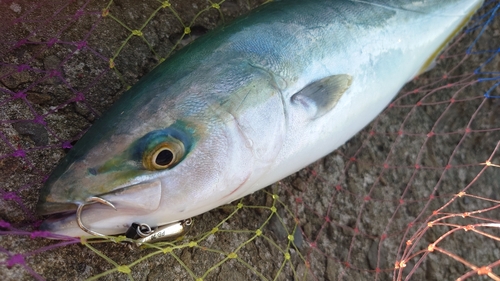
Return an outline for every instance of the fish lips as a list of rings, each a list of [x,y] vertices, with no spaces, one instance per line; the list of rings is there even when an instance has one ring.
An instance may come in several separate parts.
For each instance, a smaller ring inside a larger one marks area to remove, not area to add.
[[[162,187],[161,179],[144,182],[124,187],[119,188],[107,193],[93,196],[104,199],[110,202],[116,207],[116,211],[120,213],[124,211],[139,214],[148,214],[158,209],[161,201]],[[40,213],[50,215],[41,226],[42,229],[55,230],[54,223],[65,220],[69,217],[74,216],[77,208],[80,203],[72,203],[42,202],[37,207]],[[110,207],[99,204],[92,204],[85,207],[82,213],[82,217],[93,217],[84,219],[90,223],[95,219],[99,218],[92,216],[93,210],[101,211],[107,208],[114,212]]]

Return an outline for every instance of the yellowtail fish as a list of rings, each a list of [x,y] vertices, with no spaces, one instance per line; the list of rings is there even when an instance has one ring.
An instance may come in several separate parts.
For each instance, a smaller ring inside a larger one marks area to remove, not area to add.
[[[123,234],[133,225],[142,225],[146,235],[158,227],[169,224],[178,227],[173,232],[182,232],[182,224],[190,218],[259,190],[293,173],[338,148],[376,117],[406,83],[427,69],[446,45],[465,26],[484,0],[283,0],[269,3],[230,24],[210,32],[179,51],[144,77],[95,123],[56,168],[40,192],[38,211],[40,215],[55,215],[45,221],[41,228],[60,234],[73,236]]]

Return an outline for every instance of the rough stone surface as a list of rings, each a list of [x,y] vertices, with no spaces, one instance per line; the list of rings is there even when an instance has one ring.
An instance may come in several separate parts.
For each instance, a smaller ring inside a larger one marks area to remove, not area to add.
[[[460,92],[458,87],[422,99],[433,106],[411,107],[398,107],[380,116],[375,127],[379,133],[370,138],[369,129],[363,131],[337,151],[298,173],[244,199],[244,206],[271,206],[273,201],[270,193],[277,194],[286,207],[278,204],[276,214],[262,230],[262,235],[248,241],[271,214],[269,209],[245,208],[219,226],[221,231],[204,238],[198,247],[185,247],[154,255],[155,249],[130,249],[127,245],[111,243],[91,244],[94,248],[119,265],[130,264],[147,255],[152,256],[134,265],[129,276],[136,280],[192,280],[203,275],[203,280],[355,280],[392,280],[394,262],[399,259],[398,248],[416,231],[413,227],[405,237],[409,222],[416,220],[425,224],[425,218],[473,180],[482,168],[478,165],[466,167],[476,158],[478,164],[488,158],[500,137],[499,131],[471,135],[464,138],[460,134],[438,135],[427,141],[422,136],[386,134],[400,130],[421,134],[432,131],[436,133],[456,131],[466,127],[473,114],[484,100],[478,99],[452,104],[438,102],[448,100],[452,96],[457,100],[479,95],[488,89],[487,85],[480,84],[467,89],[476,93]],[[76,141],[98,116],[117,100],[121,94],[155,66],[173,48],[179,48],[206,31],[245,12],[262,1],[227,0],[220,7],[220,12],[212,8],[192,22],[193,37],[186,37],[176,44],[183,35],[184,27],[172,12],[161,10],[142,32],[150,47],[137,37],[132,38],[116,56],[114,69],[110,70],[109,63],[90,51],[76,50],[78,46],[59,43],[47,48],[45,44],[35,44],[59,37],[60,42],[78,42],[85,39],[88,46],[107,58],[113,57],[130,32],[108,17],[98,25],[93,25],[108,1],[91,1],[84,9],[97,13],[88,13],[61,35],[56,32],[67,24],[65,16],[45,21],[52,13],[65,5],[67,1],[56,1],[36,7],[31,3],[8,1],[9,8],[0,9],[0,19],[11,20],[26,12],[34,21],[27,21],[8,32],[0,27],[4,37],[0,46],[0,87],[17,93],[35,81],[40,81],[26,96],[38,114],[48,114],[44,120],[52,131],[47,133],[45,127],[32,122],[33,112],[21,102],[11,103],[9,107],[0,107],[0,120],[25,120],[14,124],[0,123],[0,132],[10,141],[24,147],[52,146],[50,150],[40,150],[31,156],[29,165],[12,157],[0,158],[0,175],[2,179],[2,192],[18,191],[25,203],[23,208],[13,200],[0,200],[0,218],[26,230],[34,219],[32,212],[43,177],[49,173],[64,154],[64,150],[58,146],[61,139]],[[37,253],[26,260],[33,270],[48,280],[83,280],[116,267],[83,245],[75,244]],[[470,232],[443,240],[440,246],[478,265],[487,264],[500,259],[499,243]],[[412,273],[413,280],[454,280],[469,269],[445,255],[431,252],[423,262],[412,259],[404,270],[404,274]],[[112,3],[110,12],[130,28],[139,28],[158,6],[158,2],[118,0]],[[44,239],[31,239],[25,234],[0,235],[0,262],[6,262],[16,253],[27,253],[58,243]],[[236,203],[199,216],[184,241],[195,241],[215,227],[237,208]],[[463,49],[471,43],[471,35],[452,48],[458,56],[441,61],[434,70],[409,83],[406,89],[425,87],[452,68],[463,57]],[[9,65],[33,57],[31,66],[60,72],[76,91],[86,92],[85,99],[57,108],[76,96],[57,76],[44,79],[42,74],[28,70],[3,77],[14,70]],[[470,127],[477,129],[498,128],[500,104],[497,100],[488,100],[482,105]],[[489,168],[471,188],[472,193],[498,200],[499,171]],[[209,5],[203,0],[170,1],[184,23],[189,24],[198,12]],[[483,36],[478,49],[496,50],[500,41],[500,26],[498,18]],[[451,214],[489,207],[485,201],[465,197],[445,210]],[[6,267],[0,264],[0,280],[33,280],[32,276],[20,265]],[[416,247],[423,250],[451,228],[432,228],[423,234]],[[45,32],[30,37],[30,43],[6,53],[5,42],[15,42],[27,36],[42,23]],[[468,72],[484,61],[485,56],[471,56],[455,73]],[[405,95],[404,89],[396,103],[414,105],[422,96]],[[127,275],[117,272],[104,276],[100,280],[126,280]],[[442,178],[442,169],[453,152],[453,169]],[[300,226],[292,237],[298,247],[287,247],[296,219]],[[418,156],[421,166],[432,167],[420,173],[406,167],[414,166]],[[65,7],[71,15],[83,3],[76,1]],[[384,170],[382,165],[390,151],[399,151],[387,158],[387,165],[402,168]],[[400,211],[397,203],[404,191],[407,202]],[[2,143],[0,155],[8,155],[13,150]],[[440,186],[434,193],[436,200],[428,200],[435,186]],[[393,235],[380,242],[383,232]],[[377,265],[384,270],[378,275],[374,272]],[[290,254],[290,263],[284,263],[285,254]],[[237,250],[236,257],[225,255]],[[81,37],[93,28],[88,38]],[[374,200],[364,200],[367,194]],[[356,162],[349,158],[356,154]],[[496,69],[500,66],[497,55]],[[376,183],[376,189],[370,189]]]

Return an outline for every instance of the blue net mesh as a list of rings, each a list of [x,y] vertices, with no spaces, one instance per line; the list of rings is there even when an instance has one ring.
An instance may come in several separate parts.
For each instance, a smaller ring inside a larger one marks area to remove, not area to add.
[[[37,229],[42,219],[34,212],[39,189],[57,163],[101,113],[142,76],[171,54],[208,30],[255,7],[265,1],[121,1],[4,1],[0,3],[0,174],[0,277],[4,280],[56,279],[145,280],[340,280],[439,280],[476,278],[499,280],[500,212],[498,142],[500,138],[499,70],[500,22],[498,1],[487,1],[468,26],[447,48],[439,58],[436,67],[408,84],[376,120],[337,151],[294,175],[240,201],[194,218],[195,222],[190,232],[179,240],[129,249],[121,237],[107,239],[63,237]]]

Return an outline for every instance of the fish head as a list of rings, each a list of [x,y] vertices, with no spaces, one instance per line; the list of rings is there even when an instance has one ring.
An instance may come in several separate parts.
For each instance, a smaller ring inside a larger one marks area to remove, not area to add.
[[[85,204],[89,198],[99,197],[115,205],[116,210],[102,204],[91,204],[86,206],[82,213],[82,220],[88,228],[103,234],[114,234],[123,233],[132,222],[146,223],[155,226],[190,217],[198,214],[196,208],[208,201],[216,202],[221,199],[216,193],[225,191],[228,186],[237,186],[245,181],[244,171],[233,172],[230,167],[242,167],[241,163],[237,163],[239,158],[230,157],[229,153],[233,151],[231,139],[224,131],[214,132],[210,135],[197,139],[190,134],[190,130],[184,131],[176,124],[166,128],[151,131],[132,141],[128,136],[114,136],[103,145],[92,148],[85,157],[73,161],[63,170],[57,170],[49,177],[41,193],[38,205],[39,214],[47,215],[56,214],[44,223],[43,228],[58,233],[74,236],[84,235],[76,226],[75,212],[78,205]],[[62,218],[60,214],[69,214]],[[128,141],[130,145],[123,145]],[[240,150],[238,154],[245,153]]]
[[[279,130],[283,129],[282,119],[257,114],[265,107],[269,113],[282,104],[275,88],[271,87],[262,88],[263,81],[271,82],[268,74],[252,70],[247,73],[240,70],[239,74],[245,76],[243,80],[211,71],[213,75],[227,80],[214,82],[212,78],[206,78],[208,83],[179,81],[169,86],[169,91],[177,93],[153,95],[148,98],[123,98],[89,129],[57,167],[45,183],[40,193],[37,210],[40,215],[52,215],[43,223],[42,228],[60,234],[72,236],[82,236],[86,234],[77,226],[75,212],[79,205],[86,204],[80,217],[86,227],[99,233],[110,235],[124,233],[133,222],[156,226],[192,217],[248,194],[243,187],[274,160],[281,145]],[[100,198],[112,203],[117,209],[101,204],[88,204],[89,198]],[[160,89],[159,85],[145,87],[138,85],[133,88],[152,91]],[[252,90],[260,94],[251,95]]]

